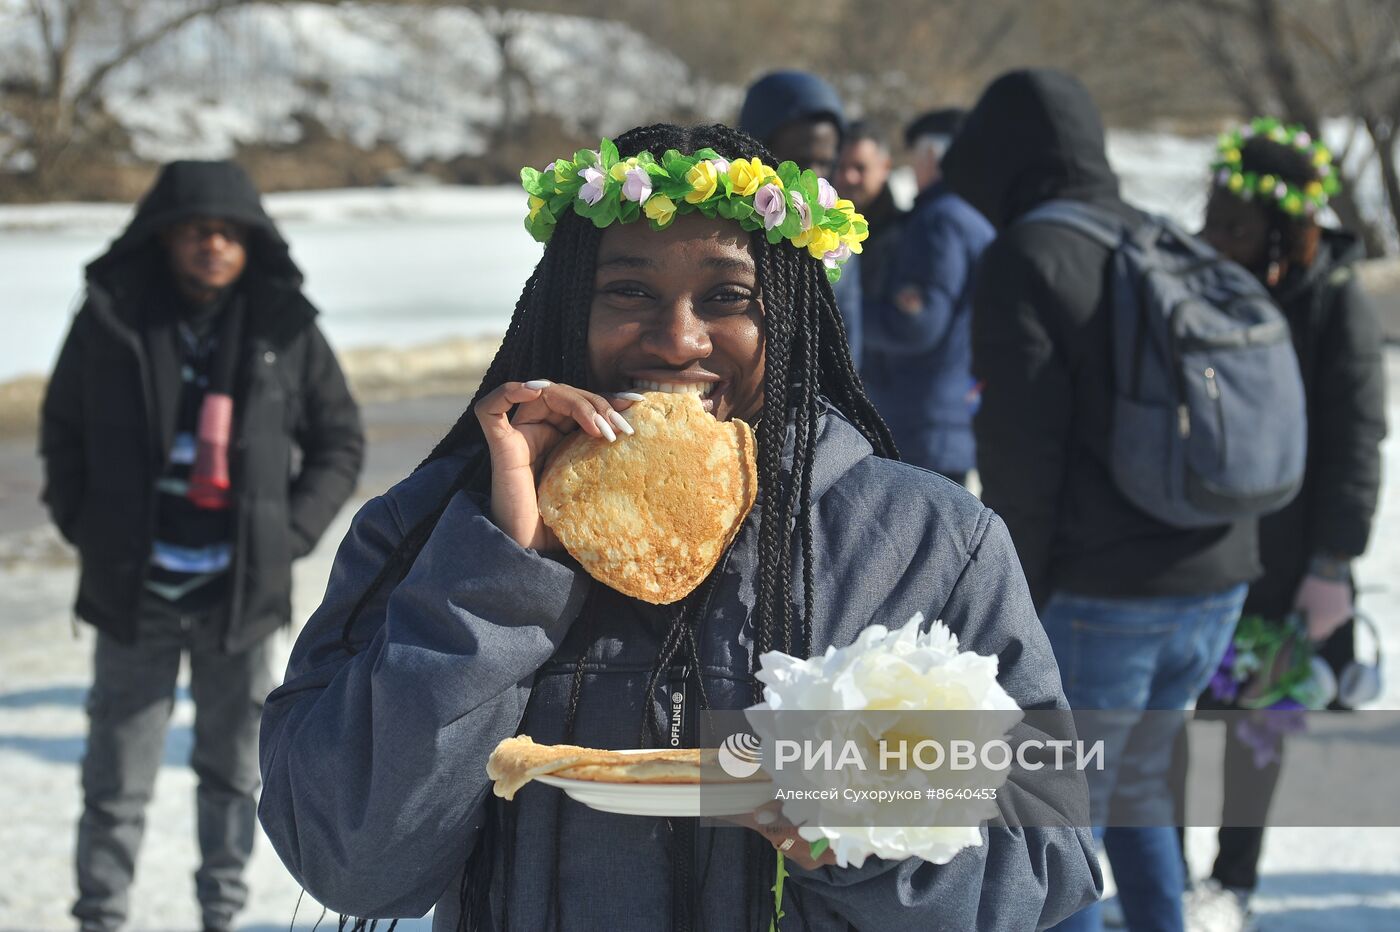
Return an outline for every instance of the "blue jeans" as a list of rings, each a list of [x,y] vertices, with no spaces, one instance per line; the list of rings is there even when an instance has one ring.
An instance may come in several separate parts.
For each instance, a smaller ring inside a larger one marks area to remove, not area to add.
[[[1131,827],[1094,828],[1095,837],[1104,841],[1128,927],[1135,932],[1181,932],[1183,925],[1181,898],[1185,881],[1179,844],[1173,824],[1169,775],[1176,722],[1172,734],[1164,734],[1160,720],[1139,721],[1142,710],[1186,710],[1205,686],[1226,650],[1241,612],[1247,588],[1243,585],[1213,595],[1123,599],[1082,597],[1066,593],[1053,594],[1040,616],[1060,668],[1068,703],[1075,710],[1112,710],[1123,714],[1121,723],[1105,731],[1105,767],[1087,770],[1094,825],[1104,826],[1110,806],[1131,805],[1136,812],[1155,808],[1164,818]],[[1104,926],[1096,903],[1054,927],[1071,932],[1098,932]]]

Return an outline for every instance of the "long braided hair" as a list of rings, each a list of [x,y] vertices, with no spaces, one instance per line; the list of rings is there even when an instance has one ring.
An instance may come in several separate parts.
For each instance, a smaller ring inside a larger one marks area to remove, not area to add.
[[[813,601],[813,547],[809,505],[818,419],[827,400],[870,442],[877,455],[892,458],[897,455],[888,431],[866,395],[851,362],[840,314],[820,262],[785,243],[771,246],[761,234],[751,237],[763,314],[765,356],[764,403],[757,427],[760,508],[754,662],[765,651],[779,649],[805,656],[811,652]],[[473,407],[504,382],[543,379],[599,390],[587,384],[587,335],[601,230],[570,212],[564,212],[517,304],[505,337],[469,407],[418,468],[452,454],[465,454],[465,463],[432,512],[410,529],[346,618],[341,637],[347,650],[356,651],[355,621],[381,588],[402,580],[453,496],[462,491],[487,501],[490,489],[490,458]],[[656,744],[665,729],[664,712],[655,698],[660,681],[677,657],[684,653],[703,707],[707,705],[700,673],[697,635],[706,603],[720,574],[716,571],[674,614],[648,678],[641,731],[644,744]],[[688,128],[658,124],[631,130],[614,140],[622,156],[675,149],[685,153],[708,147],[729,158],[756,158],[776,164],[768,150],[748,135],[720,124]],[[489,862],[468,866],[460,892],[461,928],[481,928],[491,889],[491,865],[497,846],[503,847],[505,900],[509,898],[515,815],[511,806],[497,818],[488,817],[471,859]],[[565,724],[565,741],[571,740],[584,676],[584,651],[576,661]],[[749,892],[750,908],[773,881],[752,870],[756,885]],[[795,603],[794,549],[801,554],[801,607]],[[767,842],[754,834],[749,850],[767,851]],[[561,911],[555,882],[553,910],[557,922]],[[556,811],[556,860],[559,852],[560,810]],[[496,927],[509,928],[509,914],[497,917]],[[761,699],[761,683],[753,679],[753,700]],[[783,467],[785,445],[791,452],[790,468]]]

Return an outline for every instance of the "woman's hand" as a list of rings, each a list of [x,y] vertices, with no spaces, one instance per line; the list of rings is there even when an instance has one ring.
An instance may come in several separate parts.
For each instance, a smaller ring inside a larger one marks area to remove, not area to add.
[[[489,449],[492,471],[491,518],[496,525],[522,547],[540,550],[559,550],[559,541],[542,522],[538,507],[537,484],[541,469],[558,443],[575,430],[612,442],[619,433],[631,434],[634,430],[619,413],[641,397],[629,392],[610,400],[596,394],[545,380],[505,383],[480,400],[474,408]]]
[[[748,814],[728,818],[735,824],[743,826],[759,833],[790,861],[807,870],[836,865],[835,855],[829,848],[815,859],[810,856],[811,843],[800,836],[796,827],[781,816],[781,802],[773,801]]]

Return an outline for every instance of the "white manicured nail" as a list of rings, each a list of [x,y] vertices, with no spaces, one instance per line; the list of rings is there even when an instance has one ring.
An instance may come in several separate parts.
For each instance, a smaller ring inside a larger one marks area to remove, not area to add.
[[[610,442],[615,442],[617,438],[615,432],[608,422],[602,415],[595,412],[594,417],[595,423],[605,438]]]
[[[523,385],[526,389],[535,390],[541,390],[553,384],[550,380],[540,379],[525,382]]]
[[[754,814],[754,819],[757,824],[762,825],[768,825],[776,821],[778,817],[776,813],[768,809],[759,809]]]
[[[617,393],[614,397],[619,399],[637,402],[646,401],[645,396],[639,393],[629,391]]]
[[[635,431],[628,421],[618,412],[614,410],[609,412],[607,416],[609,421],[626,435],[633,435]]]

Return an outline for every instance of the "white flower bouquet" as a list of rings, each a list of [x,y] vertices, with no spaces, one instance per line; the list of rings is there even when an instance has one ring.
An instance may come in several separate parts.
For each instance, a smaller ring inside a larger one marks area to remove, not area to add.
[[[867,749],[878,758],[881,747],[910,747],[926,740],[946,746],[951,738],[983,744],[1002,739],[1021,718],[1020,708],[997,682],[998,658],[958,651],[957,637],[939,620],[922,632],[923,615],[918,613],[897,631],[873,624],[852,645],[804,660],[776,651],[762,655],[758,677],[766,686],[765,701],[748,709],[750,725],[768,748],[776,743],[776,712],[840,712],[848,714],[803,717],[809,740]],[[769,769],[777,789],[807,791],[818,784],[830,790],[839,781],[839,798],[868,799],[883,789],[880,817],[872,820],[869,803],[813,802],[801,792],[781,794],[783,815],[810,845],[814,859],[830,848],[838,865],[860,867],[871,854],[886,859],[920,858],[935,864],[948,863],[960,850],[981,845],[980,821],[996,813],[996,803],[954,792],[929,793],[929,772],[914,768],[846,768],[836,772],[786,767]],[[938,773],[939,788],[975,787],[984,791],[1005,781],[1007,772],[976,768]],[[977,715],[937,716],[930,712],[981,712]],[[787,875],[779,853],[779,881]]]

